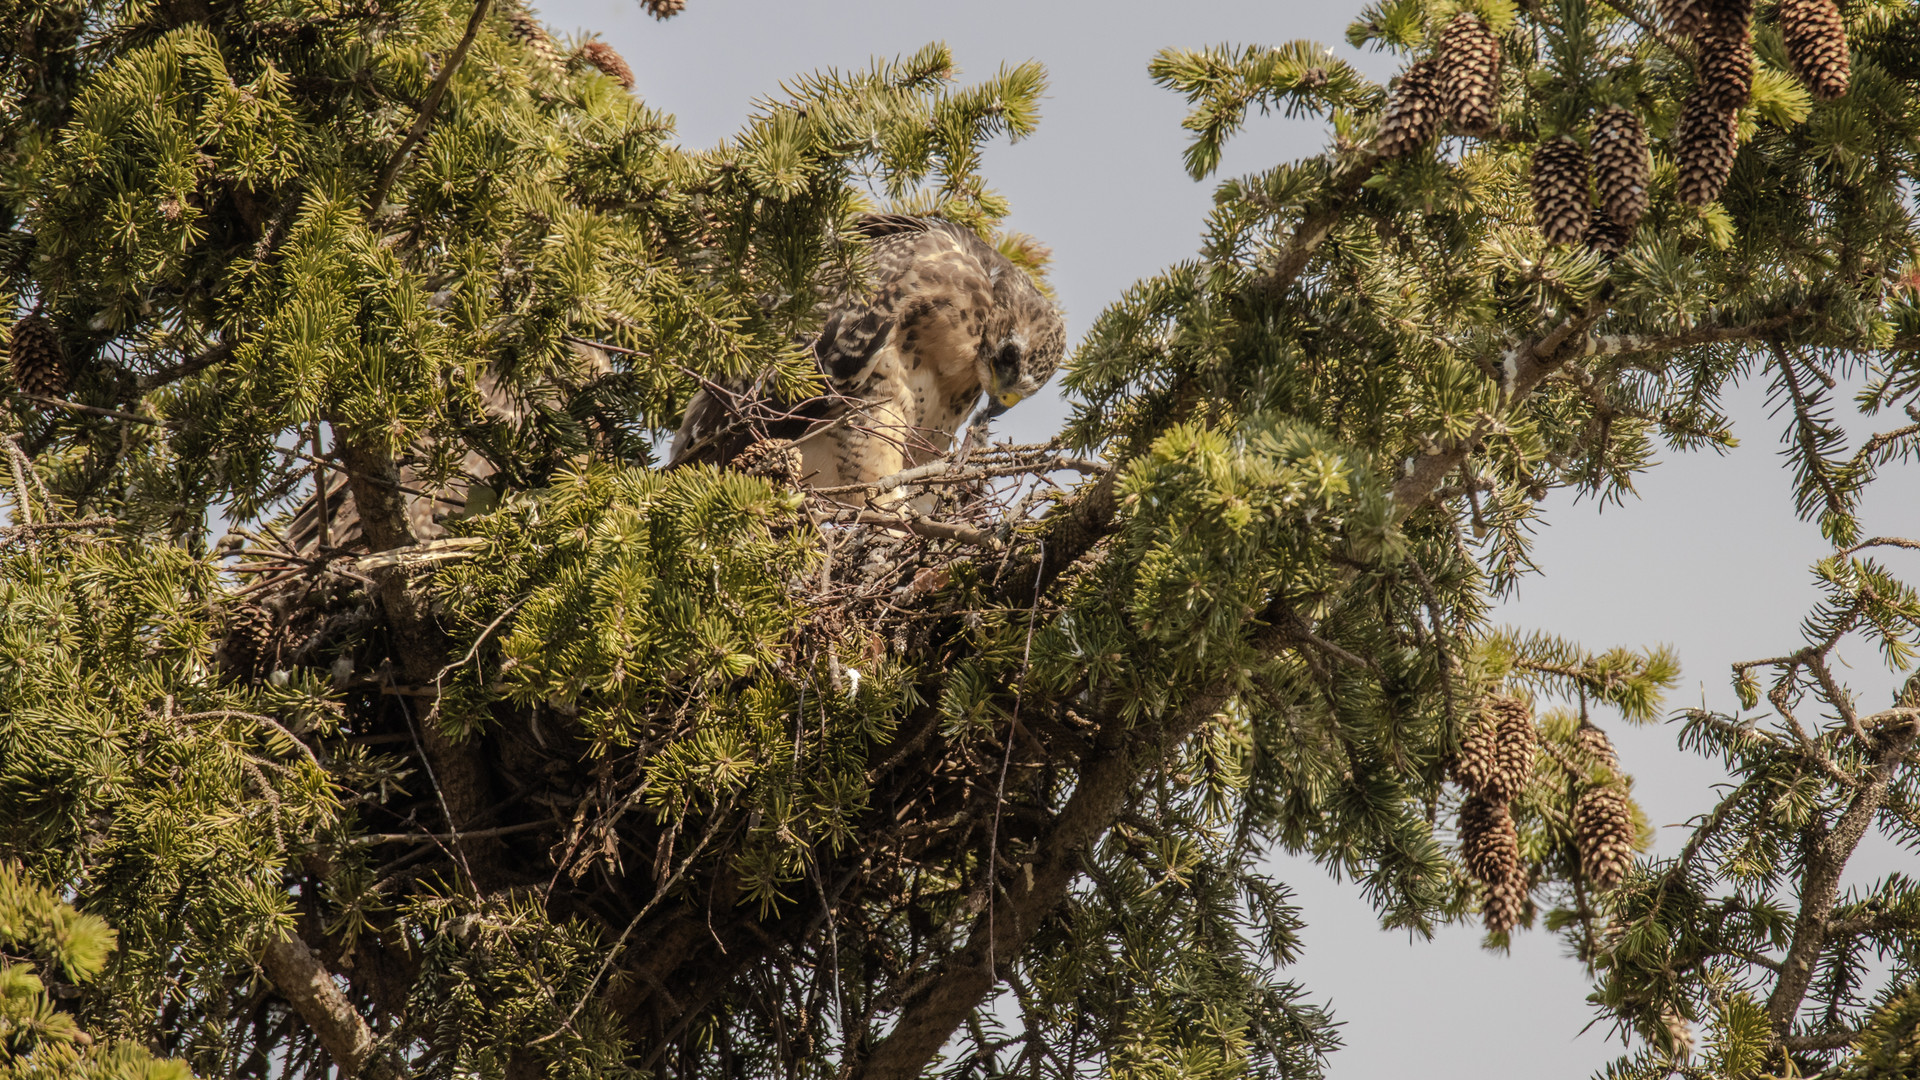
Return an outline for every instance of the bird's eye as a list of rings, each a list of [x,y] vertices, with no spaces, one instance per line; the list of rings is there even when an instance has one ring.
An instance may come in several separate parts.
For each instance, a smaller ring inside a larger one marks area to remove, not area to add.
[[[1017,376],[1021,368],[1021,356],[1018,347],[1011,343],[1002,347],[994,361],[994,367],[1005,377],[1010,379]]]

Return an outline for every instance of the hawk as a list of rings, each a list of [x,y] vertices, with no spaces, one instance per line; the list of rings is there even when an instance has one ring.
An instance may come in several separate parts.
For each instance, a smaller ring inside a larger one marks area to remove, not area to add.
[[[704,389],[694,395],[675,440],[669,464],[731,461],[758,440],[782,438],[794,441],[802,482],[824,488],[870,482],[948,453],[963,423],[985,393],[993,417],[1037,392],[1059,365],[1066,349],[1062,316],[1019,267],[965,226],[939,218],[868,214],[859,220],[858,229],[868,239],[873,269],[871,294],[834,299],[812,350],[830,391],[805,402],[775,402],[781,419],[754,424],[721,395]],[[738,400],[746,388],[727,389]]]

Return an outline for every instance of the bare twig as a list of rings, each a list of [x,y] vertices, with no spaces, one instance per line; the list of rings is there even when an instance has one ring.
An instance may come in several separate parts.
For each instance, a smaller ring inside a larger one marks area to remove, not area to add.
[[[53,406],[74,412],[112,418],[152,426],[158,426],[163,422],[154,418],[116,409],[86,405],[52,397],[27,392],[19,391],[16,396],[39,404]]]

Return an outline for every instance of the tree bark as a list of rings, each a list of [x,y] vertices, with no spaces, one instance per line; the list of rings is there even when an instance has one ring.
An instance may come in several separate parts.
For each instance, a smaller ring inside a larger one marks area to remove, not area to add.
[[[1873,762],[1850,803],[1828,831],[1813,842],[1808,853],[1806,875],[1801,888],[1801,905],[1781,974],[1767,1003],[1768,1016],[1778,1040],[1784,1040],[1791,1030],[1827,940],[1830,916],[1846,864],[1884,802],[1892,778],[1920,736],[1920,719],[1909,719],[1903,729],[1886,732]]]
[[[299,937],[289,932],[268,946],[260,960],[274,986],[314,1032],[345,1078],[356,1077],[364,1073],[375,1080],[388,1080],[398,1074],[374,1055],[375,1039],[371,1029],[334,982],[334,978]]]
[[[1064,902],[1085,854],[1118,817],[1134,784],[1220,710],[1238,689],[1231,676],[1222,676],[1190,698],[1154,734],[1124,730],[1116,719],[1105,724],[1094,755],[1081,766],[1073,795],[1037,840],[1031,874],[995,875],[991,907],[976,918],[966,945],[935,969],[920,992],[908,998],[891,1033],[850,1070],[849,1080],[906,1080],[920,1076],[934,1056],[998,982],[1002,970],[1022,953],[1042,922]],[[1264,655],[1276,652],[1291,640],[1289,633],[1271,624],[1260,631],[1251,644]]]

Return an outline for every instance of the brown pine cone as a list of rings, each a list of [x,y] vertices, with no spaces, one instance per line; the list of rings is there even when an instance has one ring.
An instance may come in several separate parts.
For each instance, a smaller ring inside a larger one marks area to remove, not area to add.
[[[1605,732],[1596,726],[1586,722],[1575,734],[1575,748],[1581,765],[1588,770],[1590,780],[1595,771],[1617,774],[1620,770],[1617,754]]]
[[[272,667],[278,660],[278,634],[272,613],[266,607],[246,601],[237,601],[228,606],[226,612],[227,633],[220,649],[236,673],[245,678],[259,677]]]
[[[543,25],[531,14],[523,10],[509,10],[506,15],[510,38],[528,49],[542,66],[556,70],[563,66],[563,61]]]
[[[1719,198],[1729,178],[1737,152],[1737,118],[1734,112],[1716,109],[1700,100],[1697,94],[1689,97],[1683,106],[1674,136],[1673,151],[1679,167],[1677,194],[1684,204],[1697,207],[1706,205]]]
[[[660,20],[670,19],[684,10],[686,0],[643,0],[644,6],[653,17]]]
[[[1645,129],[1637,113],[1616,105],[1603,110],[1596,121],[1590,147],[1596,184],[1606,217],[1629,237],[1649,207],[1650,160]]]
[[[1571,137],[1563,135],[1540,145],[1535,152],[1532,164],[1532,194],[1537,226],[1550,243],[1578,244],[1584,239],[1590,218],[1587,160],[1584,149]]]
[[[1397,158],[1426,144],[1438,133],[1445,109],[1441,96],[1436,60],[1429,58],[1409,66],[1401,75],[1390,96],[1375,145],[1376,152],[1383,158]]]
[[[1473,793],[1494,802],[1507,803],[1523,789],[1531,775],[1536,737],[1530,708],[1516,698],[1493,696],[1482,700],[1472,727],[1463,742],[1454,767],[1455,778]]]
[[[1754,7],[1753,0],[1698,0],[1701,16],[1700,25],[1693,35],[1697,40],[1712,36],[1744,36],[1749,33]]]
[[[1850,82],[1850,58],[1844,22],[1835,0],[1780,0],[1778,19],[1791,68],[1802,79],[1815,99],[1826,101],[1845,96]]]
[[[622,57],[612,47],[601,41],[589,41],[578,49],[575,54],[576,59],[591,65],[620,82],[624,89],[631,90],[635,82],[634,74]]]
[[[8,352],[15,384],[25,392],[47,397],[62,397],[68,392],[70,380],[59,335],[50,322],[40,314],[30,314],[17,321],[9,333]]]
[[[1519,924],[1524,914],[1529,894],[1530,876],[1526,866],[1516,861],[1509,873],[1499,880],[1487,884],[1482,907],[1483,923],[1490,933],[1508,933]]]
[[[1631,238],[1630,231],[1617,223],[1597,206],[1593,211],[1585,243],[1588,248],[1610,258],[1619,255],[1629,245]]]
[[[792,440],[778,438],[761,440],[747,447],[727,463],[729,468],[747,475],[764,478],[779,486],[794,488],[800,485],[804,469],[802,454]]]
[[[1620,883],[1632,866],[1634,854],[1634,832],[1630,805],[1620,782],[1614,781],[1590,786],[1577,797],[1573,813],[1573,825],[1582,874],[1593,886],[1601,890],[1612,889]]]
[[[1505,879],[1519,862],[1518,833],[1507,804],[1472,795],[1461,803],[1458,831],[1462,861],[1471,876],[1484,883],[1491,884]]]
[[[1751,32],[1747,24],[1742,24],[1737,31],[1703,36],[1699,39],[1698,96],[1711,107],[1720,110],[1733,110],[1746,106],[1751,94],[1754,60]]]
[[[1499,42],[1478,15],[1463,11],[1450,20],[1439,36],[1437,49],[1440,96],[1455,125],[1464,133],[1483,134],[1496,127],[1499,98],[1499,81],[1502,56]]]
[[[1705,26],[1708,16],[1709,0],[1656,0],[1656,9],[1660,19],[1675,36],[1688,39],[1696,37]]]

